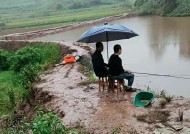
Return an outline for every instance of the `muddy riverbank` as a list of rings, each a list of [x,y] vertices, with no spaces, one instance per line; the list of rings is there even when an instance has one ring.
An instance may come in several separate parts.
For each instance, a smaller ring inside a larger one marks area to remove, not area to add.
[[[143,134],[163,133],[166,134],[183,133],[185,134],[190,133],[190,121],[189,117],[190,109],[190,100],[182,97],[175,97],[169,102],[162,103],[167,100],[163,99],[165,98],[155,99],[154,103],[150,106],[146,108],[140,108],[134,107],[132,103],[134,97],[136,93],[128,93],[124,95],[121,93],[118,95],[104,91],[103,93],[98,91],[98,84],[93,84],[81,85],[80,83],[87,81],[88,79],[83,73],[79,71],[80,63],[75,63],[66,65],[58,66],[47,72],[41,76],[42,82],[36,85],[37,90],[39,90],[47,92],[54,97],[50,100],[45,103],[46,108],[52,109],[57,112],[57,114],[62,116],[62,120],[64,124],[68,127],[83,129],[92,132],[96,134],[107,134],[116,133],[125,134],[129,133],[130,134],[134,133]],[[77,53],[84,55],[88,55],[88,51],[82,48],[71,43],[66,44],[73,47],[70,48],[77,50]],[[65,44],[63,41],[61,44]]]
[[[44,105],[47,109],[55,111],[62,119],[64,125],[68,127],[85,130],[97,134],[161,134],[159,133],[168,134],[185,134],[190,133],[190,100],[183,97],[175,97],[169,102],[164,98],[156,98],[153,104],[146,108],[138,108],[133,106],[133,100],[136,93],[127,93],[123,95],[123,92],[118,95],[114,93],[109,93],[105,90],[104,92],[99,92],[97,83],[91,84],[80,84],[88,81],[88,77],[80,70],[81,65],[79,61],[75,63],[63,65],[59,65],[45,72],[41,76],[41,80],[37,83],[35,83],[34,94],[35,101],[39,104]],[[58,43],[69,51],[73,52],[78,55],[85,57],[89,57],[89,51],[93,51],[92,49],[82,44],[74,44],[71,42],[56,42]],[[32,111],[28,105],[26,105],[20,108],[25,112],[29,114],[28,116],[32,115]],[[17,42],[17,45],[12,42],[9,44],[14,46],[15,49],[18,49],[24,45],[23,41],[19,41],[22,43]],[[5,45],[4,43],[4,47],[8,47]],[[1,48],[3,48],[2,44]]]
[[[76,24],[73,24],[61,27],[57,27],[51,28],[40,30],[28,32],[18,33],[12,34],[1,36],[0,35],[0,40],[25,40],[32,39],[32,38],[44,36],[52,34],[59,33],[74,29],[88,25],[92,25],[100,23],[109,22],[116,20],[121,19],[137,16],[137,14],[131,14],[125,13],[127,14],[123,14],[107,17],[103,18],[94,20],[81,22]]]

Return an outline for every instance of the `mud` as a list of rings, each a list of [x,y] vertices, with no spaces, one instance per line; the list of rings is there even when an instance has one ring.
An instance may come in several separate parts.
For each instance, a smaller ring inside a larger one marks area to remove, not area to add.
[[[44,98],[42,101],[47,109],[50,109],[56,112],[62,118],[63,124],[69,127],[86,130],[86,131],[93,132],[96,134],[109,134],[113,133],[128,134],[145,134],[162,133],[166,134],[185,133],[183,134],[189,133],[190,123],[189,115],[190,111],[190,100],[180,97],[176,97],[169,103],[165,107],[161,108],[157,100],[150,106],[146,108],[137,108],[133,106],[133,100],[135,93],[128,93],[124,94],[120,92],[118,96],[116,93],[108,93],[107,91],[99,92],[98,88],[98,84],[80,85],[80,83],[89,80],[85,75],[78,71],[79,66],[80,68],[80,63],[76,62],[76,63],[57,66],[47,72],[41,76],[41,82],[35,85],[39,93],[44,91],[44,97],[42,96],[39,98]],[[74,45],[71,43],[65,43],[61,42],[61,44],[78,51],[74,51],[79,55],[88,55],[89,51],[83,47]],[[183,112],[183,119],[181,122],[179,115],[179,110]],[[142,115],[143,119],[139,120],[138,115]],[[162,117],[166,120],[161,120],[160,117]]]

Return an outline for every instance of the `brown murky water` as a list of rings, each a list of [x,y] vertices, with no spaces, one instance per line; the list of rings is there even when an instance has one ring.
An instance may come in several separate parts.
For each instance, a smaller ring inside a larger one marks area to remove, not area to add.
[[[116,21],[109,23],[115,23],[124,25],[133,30],[141,36],[139,36],[128,40],[124,40],[109,42],[109,54],[111,55],[113,52],[113,46],[117,43],[122,45],[123,51],[121,57],[123,60],[124,67],[128,68],[135,72],[139,72],[152,73],[172,75],[186,77],[190,77],[190,37],[190,17],[135,17],[133,18],[124,19]],[[143,75],[136,74],[136,77],[134,85],[136,87],[145,89],[149,86],[153,91],[161,90],[165,90],[171,94],[178,96],[190,97],[190,80],[178,79],[174,78],[162,77]],[[59,40],[70,41],[75,41],[79,39],[80,35],[92,26],[87,26],[76,30],[77,29],[73,30],[62,33],[47,36],[34,39],[35,40],[41,40],[50,41],[54,40],[61,41]],[[106,56],[106,49],[103,53],[104,58],[105,56],[105,61],[107,61]]]

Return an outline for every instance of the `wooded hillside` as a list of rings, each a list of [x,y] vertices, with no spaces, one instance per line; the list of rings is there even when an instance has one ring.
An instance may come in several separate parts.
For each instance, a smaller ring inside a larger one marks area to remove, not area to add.
[[[140,14],[145,15],[151,15],[153,14],[167,16],[190,16],[190,0],[136,0],[135,5],[136,9]]]

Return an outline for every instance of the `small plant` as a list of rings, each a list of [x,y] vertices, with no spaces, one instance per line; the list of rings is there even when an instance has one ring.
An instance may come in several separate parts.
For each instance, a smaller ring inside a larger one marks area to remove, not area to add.
[[[25,89],[22,93],[22,100],[25,101],[31,105],[30,98],[30,94],[31,90]]]
[[[174,96],[167,95],[165,98],[168,103],[172,101],[170,100],[172,100]]]
[[[21,85],[27,89],[30,89],[32,86],[32,82],[34,82],[40,79],[39,76],[37,67],[36,67],[33,65],[26,65],[25,67],[21,69],[19,75],[20,73],[20,81]]]
[[[155,91],[152,90],[148,84],[146,91],[149,92],[153,92],[151,93],[156,94]]]
[[[119,126],[113,129],[111,134],[119,134],[121,131],[121,127],[122,127],[124,126]]]
[[[41,110],[39,111],[38,112],[36,118],[31,122],[30,129],[32,130],[33,134],[40,134],[38,133],[45,134],[65,134],[67,130],[66,129],[64,125],[62,125],[61,121],[57,115],[53,112],[45,113]]]
[[[168,95],[167,94],[165,90],[163,90],[157,93],[157,95],[158,98],[164,98],[168,103],[172,101],[170,100],[172,100],[174,96]]]
[[[11,106],[12,109],[14,109],[16,105],[15,100],[15,95],[13,90],[11,89],[9,89],[8,94]]]

